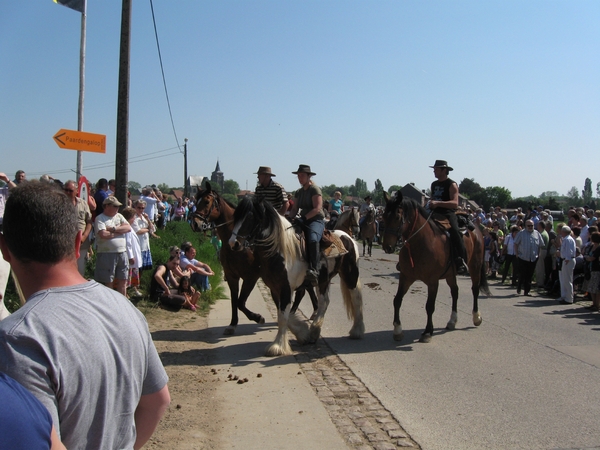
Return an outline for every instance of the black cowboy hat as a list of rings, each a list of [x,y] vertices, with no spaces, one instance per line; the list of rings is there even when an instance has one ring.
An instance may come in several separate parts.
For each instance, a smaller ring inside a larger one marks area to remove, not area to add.
[[[450,171],[454,170],[453,169],[452,167],[448,166],[447,161],[443,160],[436,160],[433,166],[428,166],[431,168],[439,167],[442,168],[446,168]]]
[[[312,176],[317,174],[313,172],[312,173],[310,166],[308,165],[300,164],[298,169],[294,172],[292,172],[293,174],[304,173],[305,173]]]
[[[271,168],[267,166],[260,166],[256,174],[265,174],[275,177],[276,175],[271,172]]]

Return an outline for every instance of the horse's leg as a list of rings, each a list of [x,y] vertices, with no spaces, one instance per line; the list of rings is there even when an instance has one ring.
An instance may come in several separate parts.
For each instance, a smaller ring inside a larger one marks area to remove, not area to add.
[[[362,255],[364,258],[365,254],[366,244],[366,241],[363,237],[362,241],[363,245],[363,250]]]
[[[316,295],[312,286],[306,286],[304,284],[297,288],[295,294],[295,299],[291,311],[292,313],[296,313],[301,302],[304,297],[305,293],[308,292],[313,308],[313,312],[309,320],[313,320],[317,314],[318,306],[318,299]]]
[[[393,324],[394,328],[393,335],[394,340],[398,341],[402,340],[404,335],[399,315],[400,309],[404,296],[413,282],[405,279],[401,273],[397,292],[395,296],[393,301],[394,311],[394,319]]]
[[[246,302],[250,294],[254,288],[257,280],[258,279],[253,277],[252,279],[243,280],[240,296],[238,300],[238,306],[239,310],[245,314],[248,319],[260,324],[265,324],[265,319],[260,314],[250,311],[246,306]]]
[[[309,320],[314,320],[317,314],[318,310],[318,298],[315,292],[314,287],[310,286],[309,288],[308,286],[308,291],[311,301],[311,303],[313,307],[313,312]]]
[[[452,310],[450,319],[447,324],[446,329],[449,330],[454,330],[456,326],[457,320],[457,305],[459,293],[459,289],[457,283],[456,278],[453,274],[447,278],[447,282],[449,286],[451,291],[452,303]]]
[[[439,286],[439,282],[437,280],[428,286],[428,293],[426,306],[427,318],[427,324],[425,330],[421,335],[420,342],[425,343],[429,343],[432,337],[434,328],[432,319],[435,309],[435,303]]]
[[[237,326],[239,320],[238,317],[238,310],[239,288],[239,278],[234,278],[234,276],[230,274],[226,275],[228,285],[230,290],[231,308],[232,312],[230,324],[225,329],[223,333],[225,335],[233,335]]]
[[[478,309],[478,298],[482,283],[487,283],[485,276],[484,270],[484,265],[480,263],[480,270],[473,270],[471,274],[472,283],[473,305],[472,316],[474,325],[477,326],[481,325],[482,319]]]
[[[296,289],[295,293],[295,297],[293,305],[290,312],[294,313],[296,312],[302,299],[303,299],[306,291],[306,288],[302,285]]]
[[[322,325],[324,321],[324,317],[329,305],[330,300],[329,297],[329,282],[328,281],[326,286],[318,285],[318,306],[317,313],[315,317],[310,326],[309,339],[309,343],[315,343],[320,336]]]
[[[368,242],[368,256],[370,257],[372,256],[372,252],[373,238],[370,238]]]
[[[282,292],[275,292],[275,290],[271,290],[272,297],[278,306],[277,316],[278,328],[277,334],[274,341],[266,348],[266,356],[275,356],[288,355],[293,354],[289,343],[287,334],[289,317],[291,308],[291,294],[289,286],[288,288],[283,287]]]

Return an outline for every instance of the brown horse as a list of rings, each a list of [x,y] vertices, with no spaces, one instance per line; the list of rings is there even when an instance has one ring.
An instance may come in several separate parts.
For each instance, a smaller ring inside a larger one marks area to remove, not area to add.
[[[353,235],[353,230],[359,226],[359,215],[358,211],[356,207],[353,207],[343,212],[339,217],[335,225],[334,230],[339,230],[343,231],[352,237]]]
[[[220,260],[231,295],[232,318],[229,326],[225,329],[224,334],[233,335],[238,322],[238,309],[244,313],[248,319],[258,323],[265,323],[265,319],[260,315],[249,310],[245,304],[259,277],[259,266],[251,250],[245,249],[239,252],[234,252],[225,244],[220,251]],[[231,236],[235,206],[223,199],[217,192],[212,190],[210,183],[206,183],[206,190],[198,189],[196,196],[196,210],[192,217],[191,226],[194,231],[205,231],[211,228],[212,223],[220,240],[225,243]],[[239,283],[242,278],[242,286],[240,292]]]
[[[244,313],[248,319],[260,323],[265,323],[265,319],[260,315],[249,310],[246,306],[246,302],[260,275],[260,267],[251,250],[247,247],[241,251],[233,251],[227,244],[220,249],[220,259],[226,280],[230,290],[232,316],[230,324],[224,331],[224,335],[233,335],[238,322],[238,310]],[[213,191],[211,185],[207,181],[205,190],[199,189],[196,195],[196,211],[192,217],[191,225],[193,230],[197,232],[203,232],[211,228],[217,232],[220,240],[224,243],[228,242],[232,234],[235,206],[228,202],[215,191]],[[302,285],[296,292],[296,296],[292,310],[296,311],[303,297],[306,289],[310,296],[314,311],[318,308],[317,298],[312,287],[307,289]],[[240,292],[239,283],[242,278],[242,286]]]
[[[363,243],[363,258],[365,255],[365,250],[367,249],[369,258],[371,257],[373,240],[376,234],[376,230],[375,213],[373,209],[369,209],[366,214],[364,219],[360,227],[360,237]]]
[[[456,268],[454,264],[449,239],[427,212],[412,199],[404,199],[399,191],[393,198],[384,193],[386,205],[383,217],[385,228],[382,244],[385,253],[393,253],[399,238],[404,242],[399,253],[399,262],[397,266],[400,272],[398,290],[394,298],[394,339],[399,341],[404,337],[399,315],[403,298],[409,288],[418,279],[427,285],[428,293],[426,306],[427,318],[427,325],[421,337],[421,342],[430,342],[433,332],[433,323],[432,319],[440,279],[445,279],[451,290],[452,302],[452,313],[446,329],[454,330],[457,320],[458,285],[456,279]],[[472,316],[474,325],[479,326],[482,321],[478,308],[478,297],[480,290],[491,296],[484,271],[484,249],[483,236],[477,227],[472,231],[468,231],[463,238],[467,252],[467,262],[472,282],[473,306]]]

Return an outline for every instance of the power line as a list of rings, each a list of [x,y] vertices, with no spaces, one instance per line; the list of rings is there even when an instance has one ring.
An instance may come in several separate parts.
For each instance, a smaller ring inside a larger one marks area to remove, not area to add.
[[[129,163],[137,163],[155,159],[157,159],[180,154],[178,147],[173,147],[165,149],[130,158]],[[33,176],[40,176],[46,174],[54,174],[75,173],[75,170],[71,169],[59,169],[55,170],[40,172],[26,172]],[[85,170],[92,170],[106,168],[110,168],[115,166],[114,161],[109,163],[102,163],[94,165],[85,166]],[[168,151],[174,150],[177,149],[178,151],[156,156],[149,156],[154,155]]]
[[[180,145],[178,139],[174,123],[171,107],[169,98],[167,88],[163,65],[158,36],[153,5],[153,1],[150,0],[150,3],[156,41],[159,59],[161,70],[164,88],[171,122],[173,131],[178,148],[180,149]]]

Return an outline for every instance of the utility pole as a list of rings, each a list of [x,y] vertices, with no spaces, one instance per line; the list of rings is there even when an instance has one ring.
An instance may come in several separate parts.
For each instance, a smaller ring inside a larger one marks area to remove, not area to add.
[[[188,187],[188,183],[187,162],[187,144],[188,140],[186,137],[184,140],[184,197],[188,197],[189,190]]]
[[[131,11],[131,0],[122,0],[122,16],[120,42],[119,76],[118,85],[117,125],[116,138],[116,153],[115,170],[116,190],[115,194],[117,198],[123,205],[127,205],[128,161],[128,140],[129,106],[130,64]]]
[[[86,43],[86,27],[87,5],[87,0],[84,0],[81,21],[80,50],[79,84],[78,116],[78,122],[77,131],[83,131],[84,109],[85,78],[85,65]],[[82,153],[81,151],[77,151],[76,179],[78,183],[83,171]]]

